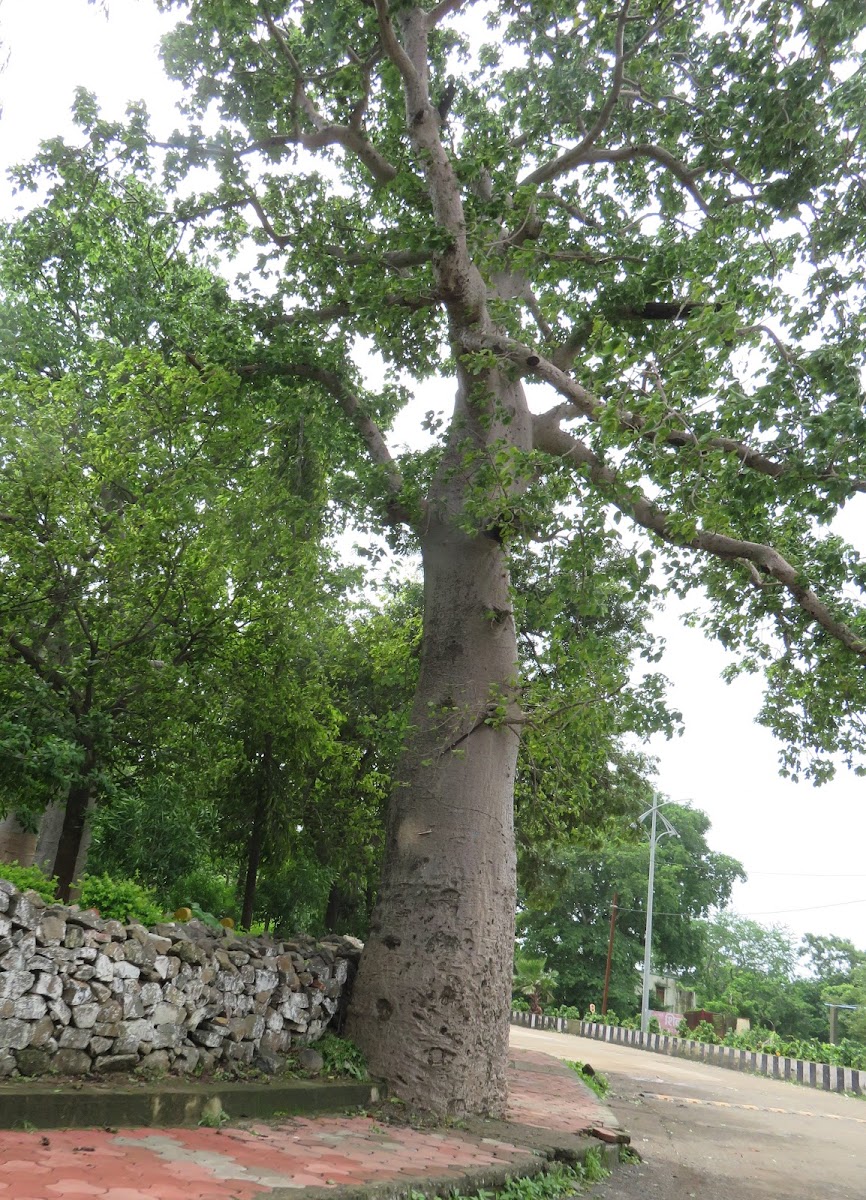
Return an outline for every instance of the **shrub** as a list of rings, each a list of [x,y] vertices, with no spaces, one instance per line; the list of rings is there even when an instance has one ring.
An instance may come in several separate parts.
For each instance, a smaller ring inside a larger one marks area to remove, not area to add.
[[[318,1042],[315,1047],[322,1054],[325,1074],[346,1075],[362,1081],[368,1078],[366,1062],[360,1050],[350,1041],[327,1032]]]
[[[519,997],[513,997],[511,1003],[511,1010],[517,1012],[526,1012],[530,1011],[530,1007],[529,1003],[525,998]]]
[[[96,876],[84,875],[80,881],[79,905],[83,908],[96,908],[102,917],[118,920],[126,924],[135,922],[149,927],[163,919],[163,912],[154,893],[130,879],[114,879],[107,875]]]
[[[718,1044],[720,1040],[716,1034],[715,1030],[712,1024],[705,1020],[701,1020],[692,1034],[692,1039],[709,1044]]]
[[[661,1034],[661,1027],[657,1017],[649,1017],[648,1026],[648,1033],[653,1034]]]
[[[0,877],[15,885],[21,891],[34,890],[48,902],[55,900],[57,882],[56,878],[48,878],[38,866],[24,866],[16,862],[11,863],[0,863]]]
[[[220,916],[231,916],[236,920],[239,915],[234,888],[211,867],[199,867],[176,882],[169,894],[172,910],[182,907],[189,907],[194,913],[196,908]]]

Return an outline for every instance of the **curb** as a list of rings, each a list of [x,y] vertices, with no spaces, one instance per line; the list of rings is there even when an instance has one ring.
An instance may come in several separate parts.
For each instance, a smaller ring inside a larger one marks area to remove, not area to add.
[[[203,1084],[172,1084],[111,1087],[105,1090],[88,1090],[87,1084],[56,1086],[42,1083],[0,1087],[0,1129],[12,1130],[32,1125],[40,1129],[146,1126],[177,1127],[198,1125],[204,1114],[224,1110],[232,1120],[272,1117],[277,1114],[308,1115],[341,1112],[348,1109],[371,1106],[381,1099],[381,1087],[372,1083],[293,1080],[266,1084],[227,1081]]]
[[[524,1027],[550,1030],[614,1044],[628,1046],[648,1052],[700,1061],[713,1066],[752,1073],[830,1092],[863,1094],[866,1089],[866,1072],[852,1068],[783,1057],[763,1052],[744,1050],[686,1039],[666,1034],[644,1034],[639,1031],[587,1022],[512,1012],[510,1023]]]
[[[469,1196],[486,1189],[499,1190],[512,1180],[540,1175],[558,1166],[573,1167],[584,1162],[590,1152],[597,1153],[603,1166],[611,1173],[620,1165],[619,1144],[602,1144],[591,1137],[550,1132],[536,1127],[513,1123],[478,1118],[468,1120],[461,1132],[477,1138],[493,1139],[526,1148],[525,1158],[512,1158],[508,1165],[468,1168],[460,1175],[411,1177],[374,1183],[323,1188],[307,1187],[303,1188],[304,1200],[405,1200],[411,1196],[451,1197],[458,1193]],[[299,1190],[278,1187],[260,1195],[256,1200],[297,1200]]]

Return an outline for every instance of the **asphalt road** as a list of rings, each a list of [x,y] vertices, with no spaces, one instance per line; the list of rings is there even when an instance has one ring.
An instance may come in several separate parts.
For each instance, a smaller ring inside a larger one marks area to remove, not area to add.
[[[512,1027],[512,1044],[591,1064],[609,1077],[611,1086],[606,1102],[629,1133],[643,1162],[622,1168],[607,1182],[591,1189],[592,1200],[866,1200],[866,1100],[825,1092],[580,1037]]]

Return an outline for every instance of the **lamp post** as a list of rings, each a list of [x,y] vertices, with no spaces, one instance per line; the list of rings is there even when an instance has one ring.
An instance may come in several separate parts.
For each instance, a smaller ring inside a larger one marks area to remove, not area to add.
[[[651,958],[655,856],[657,842],[664,836],[678,836],[677,832],[665,815],[661,812],[658,796],[654,796],[652,807],[644,812],[639,818],[641,822],[651,815],[649,875],[648,884],[642,990],[641,1017],[641,1033],[647,1033],[649,1021],[649,989]],[[659,816],[665,827],[661,832],[656,829]]]

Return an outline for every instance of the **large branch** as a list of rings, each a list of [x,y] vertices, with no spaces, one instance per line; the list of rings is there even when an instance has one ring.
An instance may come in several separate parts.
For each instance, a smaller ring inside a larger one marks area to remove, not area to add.
[[[510,362],[524,375],[532,374],[551,385],[566,401],[543,415],[556,422],[583,417],[599,425],[609,423],[612,406],[601,401],[552,361],[540,355],[537,350],[511,339],[491,335],[477,338],[473,348],[491,350]],[[772,458],[744,442],[723,436],[699,437],[688,429],[661,431],[649,425],[642,416],[627,409],[616,407],[616,422],[623,431],[636,433],[642,438],[655,444],[717,451],[737,458],[744,466],[775,479],[791,471],[793,465]],[[818,481],[844,484],[850,493],[866,492],[866,479],[841,477],[835,469],[814,472]]]
[[[306,90],[306,79],[285,37],[266,6],[262,3],[266,24],[282,56],[288,63],[295,81],[294,101],[305,115],[316,132],[308,134],[295,127],[291,135],[276,135],[257,145],[257,148],[274,148],[282,144],[295,144],[311,151],[333,145],[338,145],[354,154],[367,168],[378,183],[387,183],[396,178],[398,171],[372,144],[364,132],[361,120],[365,108],[369,86],[369,73],[364,75],[364,99],[360,107],[355,110],[348,125],[330,122],[319,112]]]
[[[311,151],[337,145],[355,155],[370,172],[377,183],[384,184],[389,183],[397,177],[399,170],[382,155],[356,126],[331,123],[324,123],[313,133],[305,133],[298,129],[289,134],[273,135],[244,147],[244,153],[293,145]]]
[[[608,126],[619,99],[623,83],[624,65],[624,38],[630,4],[630,0],[625,0],[618,16],[615,37],[615,61],[611,87],[597,118],[582,140],[572,153],[579,157],[592,147]]]
[[[400,42],[390,16],[389,0],[374,0],[374,5],[377,15],[381,40],[384,52],[400,72],[406,86],[414,91],[425,84],[423,73],[419,72],[415,64]],[[427,14],[425,14],[425,32],[427,28]]]
[[[346,301],[323,306],[319,308],[297,308],[283,314],[275,315],[259,322],[259,328],[272,329],[279,326],[292,326],[298,324],[327,324],[335,320],[351,318],[357,316],[357,305]],[[434,292],[414,295],[386,294],[376,302],[383,308],[414,312],[437,306],[440,301]]]
[[[59,671],[47,664],[43,658],[31,647],[26,644],[15,633],[7,636],[8,644],[21,660],[25,663],[45,682],[59,695],[71,697],[74,701],[80,699],[75,691],[70,686],[67,680]]]
[[[642,143],[613,149],[587,148],[582,143],[557,158],[531,172],[517,183],[520,187],[546,183],[567,173],[578,166],[602,163],[614,163],[634,161],[643,157],[657,162],[675,176],[691,194],[702,211],[708,214],[709,208],[696,183],[699,173],[691,170],[671,152],[653,143]]]
[[[391,523],[414,526],[416,519],[401,499],[404,489],[403,477],[393,458],[378,424],[365,410],[362,400],[352,388],[335,372],[307,364],[281,364],[277,366],[266,364],[250,364],[235,368],[239,375],[250,378],[260,375],[276,375],[286,378],[305,379],[319,384],[334,397],[364,442],[373,464],[381,469],[388,490],[387,513]]]
[[[845,647],[866,662],[866,641],[835,616],[831,610],[803,580],[796,568],[771,546],[700,529],[690,536],[678,533],[669,513],[655,504],[637,487],[620,481],[617,471],[609,465],[584,442],[560,427],[554,410],[533,420],[534,444],[536,448],[559,458],[568,460],[583,468],[590,480],[614,506],[641,526],[670,545],[710,554],[718,558],[750,564],[760,573],[779,582],[803,611]]]
[[[441,0],[427,13],[427,26],[431,30],[447,16],[454,12],[457,12],[471,6],[477,0]]]

